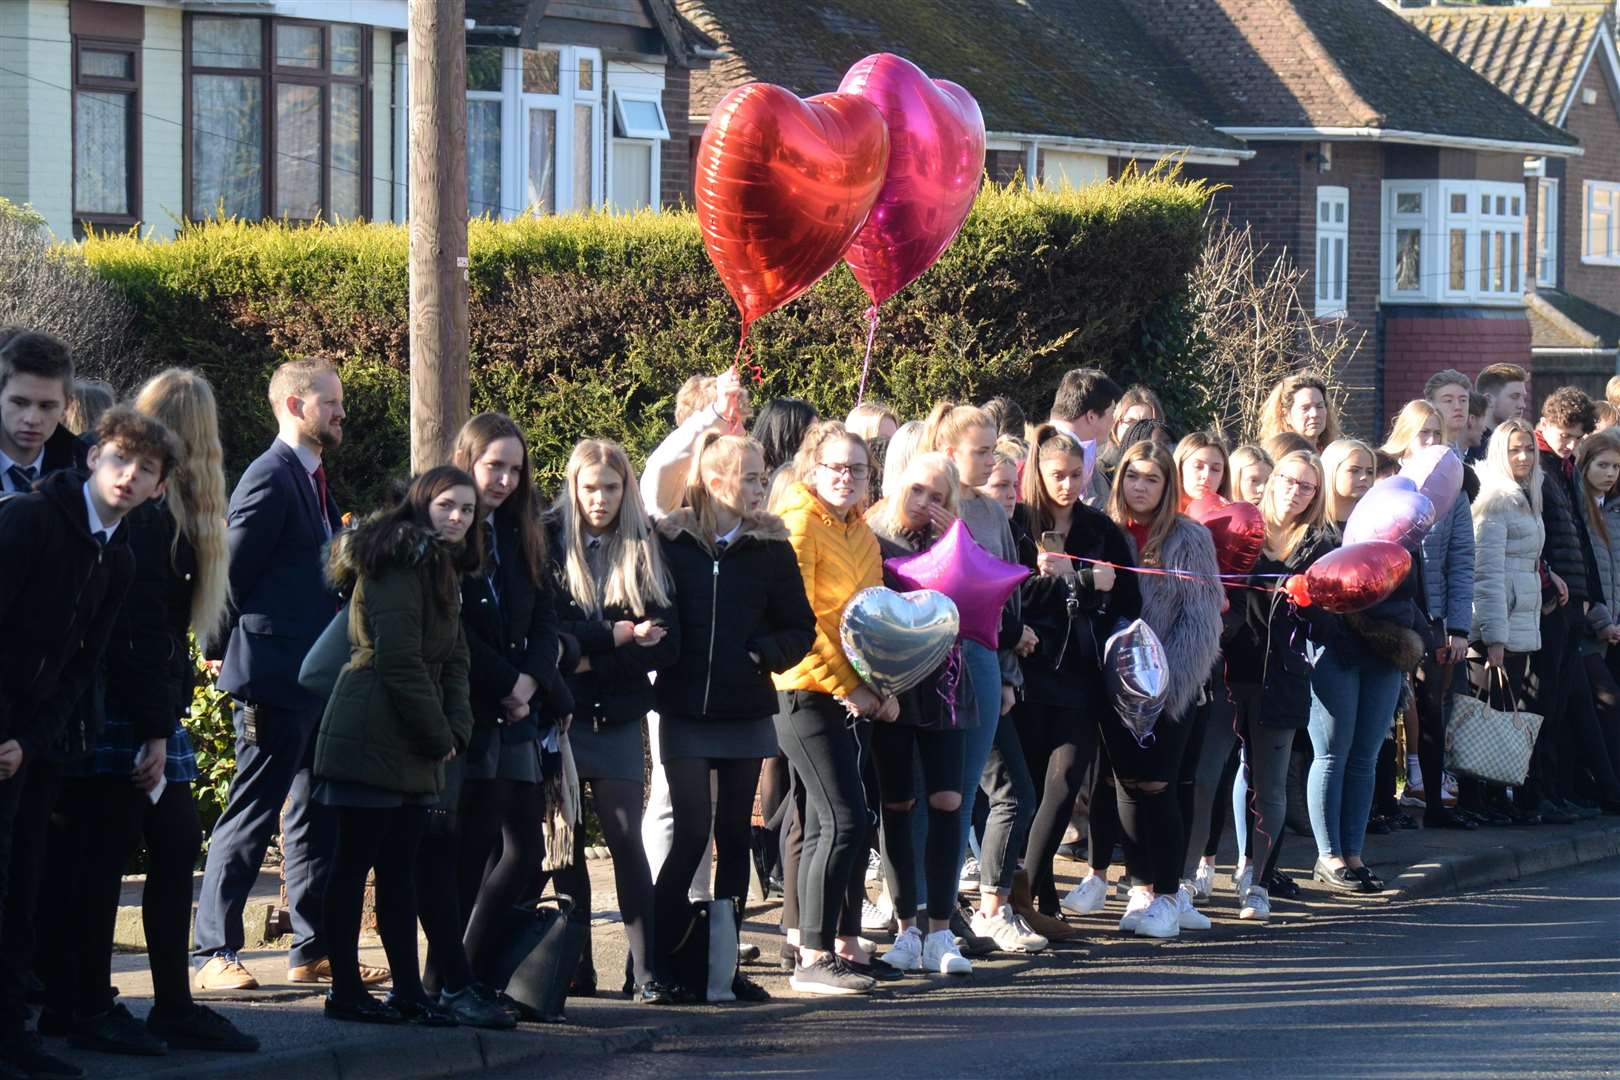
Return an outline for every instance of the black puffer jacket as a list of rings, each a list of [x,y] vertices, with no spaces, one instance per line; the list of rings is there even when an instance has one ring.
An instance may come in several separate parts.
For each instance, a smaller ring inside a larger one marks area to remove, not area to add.
[[[1251,583],[1264,588],[1236,590],[1232,593],[1224,640],[1229,684],[1262,686],[1264,706],[1258,720],[1267,726],[1302,729],[1309,725],[1311,665],[1305,653],[1306,640],[1334,648],[1358,647],[1350,641],[1340,618],[1314,607],[1296,608],[1284,597],[1269,590],[1281,584],[1285,575],[1303,573],[1312,563],[1338,546],[1332,530],[1316,529],[1309,532],[1286,561],[1263,553],[1251,573]]]
[[[700,535],[694,513],[682,508],[661,520],[658,529],[665,559],[675,583],[677,618],[680,640],[677,660],[658,669],[655,697],[662,715],[758,720],[777,712],[777,696],[770,675],[791,670],[809,652],[815,640],[816,625],[788,533],[779,518],[761,513],[746,519],[737,538],[722,553],[715,550],[713,538]],[[757,665],[749,653],[760,656]]]
[[[549,566],[558,598],[559,630],[578,642],[578,659],[588,659],[590,671],[566,674],[566,681],[575,703],[574,723],[599,727],[638,722],[655,707],[649,673],[670,664],[680,655],[680,635],[674,605],[650,605],[645,613],[637,613],[620,606],[605,606],[601,619],[591,618],[575,600],[568,588],[563,534],[554,518],[549,524],[548,544]],[[643,646],[632,642],[622,646],[615,645],[611,626],[618,621],[637,622],[651,620],[664,626],[667,634],[657,645]]]
[[[1078,685],[1090,693],[1101,692],[1102,648],[1120,621],[1137,619],[1142,609],[1141,591],[1135,573],[1117,570],[1114,588],[1105,592],[1079,585],[1077,577],[1047,577],[1034,572],[1023,584],[1023,621],[1033,629],[1041,641],[1036,651],[1024,661],[1025,698],[1036,703],[1072,707],[1081,704],[1076,695]],[[1068,554],[1129,567],[1134,561],[1128,538],[1106,514],[1077,502],[1064,549]],[[1014,510],[1020,562],[1034,570],[1037,565],[1039,532],[1027,507],[1021,505]]]
[[[109,712],[128,720],[135,745],[173,734],[177,719],[188,712],[196,679],[188,638],[197,566],[194,548],[184,535],[176,539],[175,519],[162,501],[153,500],[127,516],[121,527],[134,558],[134,577],[125,603],[120,609],[105,656],[106,701]]]
[[[1563,460],[1544,447],[1540,452],[1543,473],[1542,512],[1546,531],[1543,558],[1552,571],[1565,581],[1571,603],[1587,602],[1604,603],[1598,583],[1597,571],[1583,516],[1576,509],[1575,494],[1563,471]],[[1544,591],[1543,602],[1553,599],[1555,590],[1550,587]],[[1538,446],[1542,440],[1537,434]]]

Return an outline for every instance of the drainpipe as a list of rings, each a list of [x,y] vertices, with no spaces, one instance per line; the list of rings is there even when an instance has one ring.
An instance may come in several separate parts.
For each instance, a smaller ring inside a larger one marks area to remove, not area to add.
[[[1039,146],[1038,142],[1031,141],[1025,148],[1025,155],[1024,174],[1027,188],[1034,190],[1038,185]]]

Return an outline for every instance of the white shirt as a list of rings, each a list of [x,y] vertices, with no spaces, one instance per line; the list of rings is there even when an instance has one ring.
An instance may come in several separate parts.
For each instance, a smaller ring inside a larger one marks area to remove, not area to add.
[[[316,504],[319,511],[323,528],[329,537],[331,534],[330,522],[321,503],[319,486],[314,479],[314,473],[322,464],[320,455],[302,444],[288,440],[283,434],[278,434],[277,438],[294,451],[299,461],[309,475],[309,481],[316,498]]]
[[[724,534],[717,536],[717,544],[723,544],[729,547],[736,539],[740,533],[743,524],[740,520],[731,530]]]
[[[87,523],[91,534],[102,533],[103,543],[109,541],[121,522],[115,522],[109,525],[103,523],[96,509],[95,504],[90,492],[90,485],[88,481],[82,485],[82,491],[87,513]]]
[[[43,473],[42,462],[43,454],[43,448],[32,462],[25,463],[12,459],[0,450],[0,491],[18,491],[13,485],[8,471],[14,466],[34,470],[36,481]]]
[[[655,519],[667,516],[680,504],[689,473],[691,459],[698,443],[709,430],[722,430],[724,422],[715,403],[694,412],[648,456],[641,483],[641,491],[649,515]]]

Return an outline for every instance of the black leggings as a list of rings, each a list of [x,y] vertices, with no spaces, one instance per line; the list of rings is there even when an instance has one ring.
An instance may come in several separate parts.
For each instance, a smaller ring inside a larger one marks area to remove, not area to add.
[[[1070,821],[1075,801],[1097,747],[1098,722],[1087,712],[1076,708],[1024,702],[1013,713],[1031,774],[1039,790],[1039,801],[1027,838],[1024,862],[1036,906],[1045,913],[1056,914],[1058,906],[1052,863]],[[1090,807],[1094,822],[1097,807]]]
[[[1091,801],[1090,863],[1094,872],[1102,875],[1110,864],[1116,839],[1123,837],[1127,869],[1133,881],[1150,884],[1158,895],[1174,895],[1180,884],[1182,866],[1186,860],[1187,838],[1182,813],[1181,775],[1198,714],[1192,712],[1178,719],[1160,717],[1146,746],[1140,746],[1116,716],[1106,716],[1100,722],[1103,757],[1097,770]],[[1147,785],[1162,785],[1156,790],[1146,790]]]
[[[447,832],[428,830],[422,840],[418,853],[415,883],[420,922],[429,945],[422,980],[429,994],[442,990],[452,994],[459,992],[475,981],[462,939],[464,927],[458,881],[461,846],[457,837]]]
[[[589,781],[594,809],[613,862],[616,890],[625,931],[629,941],[635,984],[641,986],[653,978],[651,945],[653,938],[653,883],[641,836],[643,783],[620,779],[593,779]],[[554,873],[555,888],[575,899],[575,910],[588,917],[592,907],[590,878],[584,852],[584,828],[575,829],[575,857],[572,866]]]
[[[358,943],[367,873],[375,869],[375,908],[377,927],[388,959],[395,995],[406,1000],[424,999],[418,964],[415,864],[426,819],[426,808],[418,804],[389,808],[336,807],[336,847],[322,902],[332,975],[332,996],[350,1001],[368,995],[359,972]]]
[[[726,759],[682,758],[664,763],[672,800],[673,834],[671,845],[654,886],[654,972],[661,981],[673,981],[669,957],[690,922],[689,891],[692,879],[700,866],[712,827],[715,850],[713,897],[738,901],[738,912],[748,887],[750,867],[750,828],[753,803],[762,759]],[[716,797],[710,805],[710,772],[716,779]]]
[[[881,823],[883,866],[898,919],[914,919],[917,912],[917,881],[915,845],[912,834],[912,816],[916,812],[914,758],[920,761],[926,795],[931,800],[941,792],[957,795],[957,808],[944,811],[928,804],[926,841],[923,859],[929,919],[946,920],[955,908],[958,876],[957,854],[959,846],[963,765],[966,737],[964,730],[932,730],[899,723],[877,723],[872,727],[872,747],[882,800]],[[891,804],[906,804],[904,808],[891,808]]]
[[[201,846],[201,830],[189,782],[169,783],[155,805],[125,776],[95,776],[64,779],[52,823],[39,921],[47,1006],[65,1015],[92,1016],[106,1011],[113,1003],[111,956],[122,875],[128,855],[144,840],[148,856],[148,870],[142,896],[142,916],[154,986],[154,1015],[178,1018],[191,1011],[189,948],[193,875]]]
[[[463,940],[475,979],[493,986],[492,970],[502,944],[501,933],[507,911],[530,894],[544,859],[543,823],[546,810],[543,785],[510,779],[467,779],[461,802],[461,823],[464,849],[460,859],[461,875],[460,896],[467,924]]]

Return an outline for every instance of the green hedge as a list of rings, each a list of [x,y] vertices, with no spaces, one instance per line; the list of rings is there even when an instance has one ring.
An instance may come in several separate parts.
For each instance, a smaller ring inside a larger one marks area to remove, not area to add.
[[[929,272],[885,306],[869,394],[915,416],[941,395],[978,399],[1005,392],[1042,411],[1062,370],[1086,361],[1167,392],[1183,425],[1201,421],[1177,390],[1197,384],[1196,362],[1187,343],[1186,280],[1201,247],[1209,188],[1165,173],[1057,193],[1033,193],[1018,187],[986,187],[958,239]],[[651,212],[630,216],[598,214],[473,223],[470,238],[473,407],[507,410],[531,433],[542,476],[555,480],[574,441],[589,434],[617,438],[639,459],[669,429],[674,391],[691,373],[716,371],[731,362],[739,329],[735,310],[708,262],[692,214]],[[239,472],[274,433],[264,393],[269,370],[287,353],[316,353],[341,362],[348,415],[345,446],[332,462],[336,493],[349,508],[367,506],[408,461],[408,240],[405,228],[387,223],[310,227],[214,221],[162,242],[120,235],[93,237],[82,246],[88,261],[126,294],[139,312],[139,348],[153,370],[172,364],[197,365],[215,381],[221,396],[228,467]],[[757,395],[801,395],[835,416],[853,404],[864,337],[866,300],[842,266],[804,297],[757,322],[752,340],[764,376]]]

